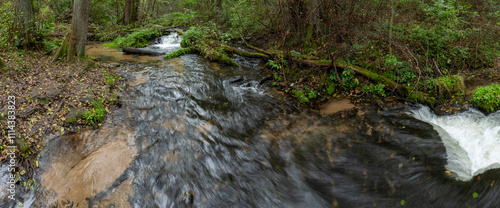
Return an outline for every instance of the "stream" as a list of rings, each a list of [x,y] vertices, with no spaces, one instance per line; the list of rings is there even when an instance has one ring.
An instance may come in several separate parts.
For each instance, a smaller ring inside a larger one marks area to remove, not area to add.
[[[265,63],[259,60],[240,57],[235,58],[241,67],[231,67],[212,63],[196,55],[186,55],[170,60],[164,60],[160,57],[125,55],[116,50],[95,47],[87,50],[90,56],[100,56],[103,60],[122,61],[121,74],[131,85],[121,98],[123,107],[111,113],[99,129],[83,131],[79,134],[51,135],[41,157],[36,191],[17,196],[16,202],[7,199],[6,183],[0,184],[0,207],[20,207],[18,201],[24,202],[24,207],[134,207],[138,208],[191,207],[461,207],[500,207],[500,120],[500,111],[487,116],[473,109],[455,115],[437,115],[426,106],[400,105],[385,109],[367,105],[355,106],[344,102],[331,103],[329,107],[342,109],[333,113],[319,112],[296,106],[286,101],[282,94],[258,82],[267,76],[262,69]],[[150,49],[166,52],[180,48],[180,37],[175,33],[159,39]],[[5,164],[0,171],[2,182],[7,180],[7,170]]]

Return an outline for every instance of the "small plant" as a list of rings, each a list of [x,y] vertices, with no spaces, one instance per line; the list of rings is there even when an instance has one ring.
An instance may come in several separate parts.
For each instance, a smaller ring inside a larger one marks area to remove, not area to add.
[[[308,103],[309,101],[308,97],[300,90],[294,90],[296,89],[292,90],[292,94],[299,99],[300,102],[304,103]]]
[[[272,69],[277,69],[279,67],[279,63],[278,65],[274,60],[269,60],[266,64],[266,66],[270,67]]]
[[[104,119],[105,115],[105,111],[103,103],[101,99],[97,99],[92,102],[92,108],[88,111],[84,113],[83,118],[85,119],[86,123],[93,126],[99,123]]]
[[[335,85],[336,84],[332,83],[328,86],[327,91],[327,92],[330,96],[331,95],[335,92]]]
[[[275,72],[274,75],[274,80],[280,81],[280,82],[284,80],[278,75],[279,74]]]
[[[449,76],[430,79],[426,81],[427,86],[429,93],[430,93],[438,97],[445,98],[450,98],[454,95],[457,94],[464,94],[464,92],[465,86],[463,77],[459,75],[452,75],[454,76]]]
[[[299,60],[303,59],[301,57],[302,54],[301,53],[294,50],[290,51],[291,54],[295,59]]]
[[[471,103],[472,103],[476,106],[483,109],[488,112],[493,112],[500,109],[500,85],[495,83],[488,86],[482,87],[476,89],[473,94],[473,98],[471,99]]]
[[[116,76],[108,74],[109,73],[104,72],[103,74],[107,84],[109,88],[109,89],[113,89],[115,88],[116,80],[120,80],[119,81],[123,80],[120,76]]]
[[[386,95],[384,88],[386,86],[383,84],[376,84],[378,85],[369,84],[371,85],[363,86],[363,92],[365,93],[369,93],[378,96],[385,97]]]
[[[347,69],[342,72],[341,77],[344,87],[350,90],[352,90],[356,88],[359,84],[359,83],[358,79],[354,77],[354,71],[350,69]]]

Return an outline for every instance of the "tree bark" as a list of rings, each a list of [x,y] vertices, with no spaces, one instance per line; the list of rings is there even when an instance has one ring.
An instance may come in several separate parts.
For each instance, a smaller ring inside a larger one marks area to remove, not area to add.
[[[72,23],[71,28],[57,52],[55,59],[60,59],[65,57],[69,60],[73,60],[75,56],[79,58],[83,57],[85,54],[85,46],[87,38],[88,24],[89,15],[90,9],[90,0],[75,0],[74,2]]]
[[[124,11],[124,13],[123,24],[127,25],[135,23],[138,19],[138,12],[139,4],[139,0],[126,0]]]
[[[17,29],[18,38],[24,39],[23,47],[31,48],[36,47],[35,40],[35,19],[33,7],[33,0],[15,0],[15,25]]]
[[[127,25],[130,24],[130,16],[132,1],[134,0],[126,0],[125,5],[124,11],[123,24]]]

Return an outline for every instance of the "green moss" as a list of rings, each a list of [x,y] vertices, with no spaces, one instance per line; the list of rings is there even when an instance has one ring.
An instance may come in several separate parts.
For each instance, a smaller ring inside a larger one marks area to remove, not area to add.
[[[451,76],[441,77],[433,79],[429,79],[427,82],[427,91],[431,94],[442,99],[448,99],[454,97],[455,95],[459,95],[464,93],[465,87],[464,80],[462,76],[458,75],[455,75]]]
[[[475,105],[475,106],[484,110],[488,112],[493,112],[499,110],[500,110],[500,85],[495,83],[488,86],[482,87],[476,89],[473,94],[473,98],[471,99],[471,103]]]
[[[226,41],[226,34],[218,32],[214,28],[202,27],[192,27],[184,33],[183,38],[180,45],[184,48],[192,48],[192,50],[196,51],[205,58],[214,61],[234,66],[238,66],[238,64],[234,61],[225,53],[224,46],[222,42]]]
[[[305,103],[309,102],[309,98],[305,95],[305,93],[300,90],[292,90],[292,94],[300,100],[300,102]]]
[[[151,28],[147,28],[136,31],[123,37],[119,37],[114,40],[113,42],[106,44],[102,45],[105,47],[121,48],[124,47],[133,47],[138,48],[143,47],[148,45],[150,40],[153,38],[161,36],[162,34],[159,28],[153,27]]]
[[[165,55],[166,60],[167,59],[170,59],[178,57],[182,55],[194,53],[197,51],[190,47],[188,48],[183,48],[169,53]]]

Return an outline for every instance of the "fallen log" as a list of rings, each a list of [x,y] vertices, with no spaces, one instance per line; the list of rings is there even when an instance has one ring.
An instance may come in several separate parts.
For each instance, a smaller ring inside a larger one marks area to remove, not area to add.
[[[163,53],[149,49],[141,48],[135,48],[127,47],[123,47],[122,50],[125,53],[134,54],[145,55],[158,56],[163,54],[165,53]]]
[[[254,53],[245,51],[238,49],[225,45],[222,46],[225,52],[232,53],[237,54],[241,56],[243,56],[257,58],[269,59],[270,58],[267,54],[261,53]]]
[[[408,98],[417,102],[429,105],[434,106],[436,102],[435,98],[427,93],[412,90],[407,86],[403,84],[399,84],[394,82],[388,78],[358,66],[354,65],[350,65],[343,61],[334,61],[332,65],[332,60],[320,60],[315,57],[300,55],[299,59],[293,57],[293,60],[302,65],[314,67],[337,67],[345,69],[350,69],[359,74],[377,83],[383,84],[389,88],[395,89],[401,96]],[[268,57],[281,57],[287,59],[291,59],[290,55],[285,53],[281,51],[270,52],[263,49],[258,48],[249,44],[244,40],[242,39],[247,46],[263,54],[268,55]]]

